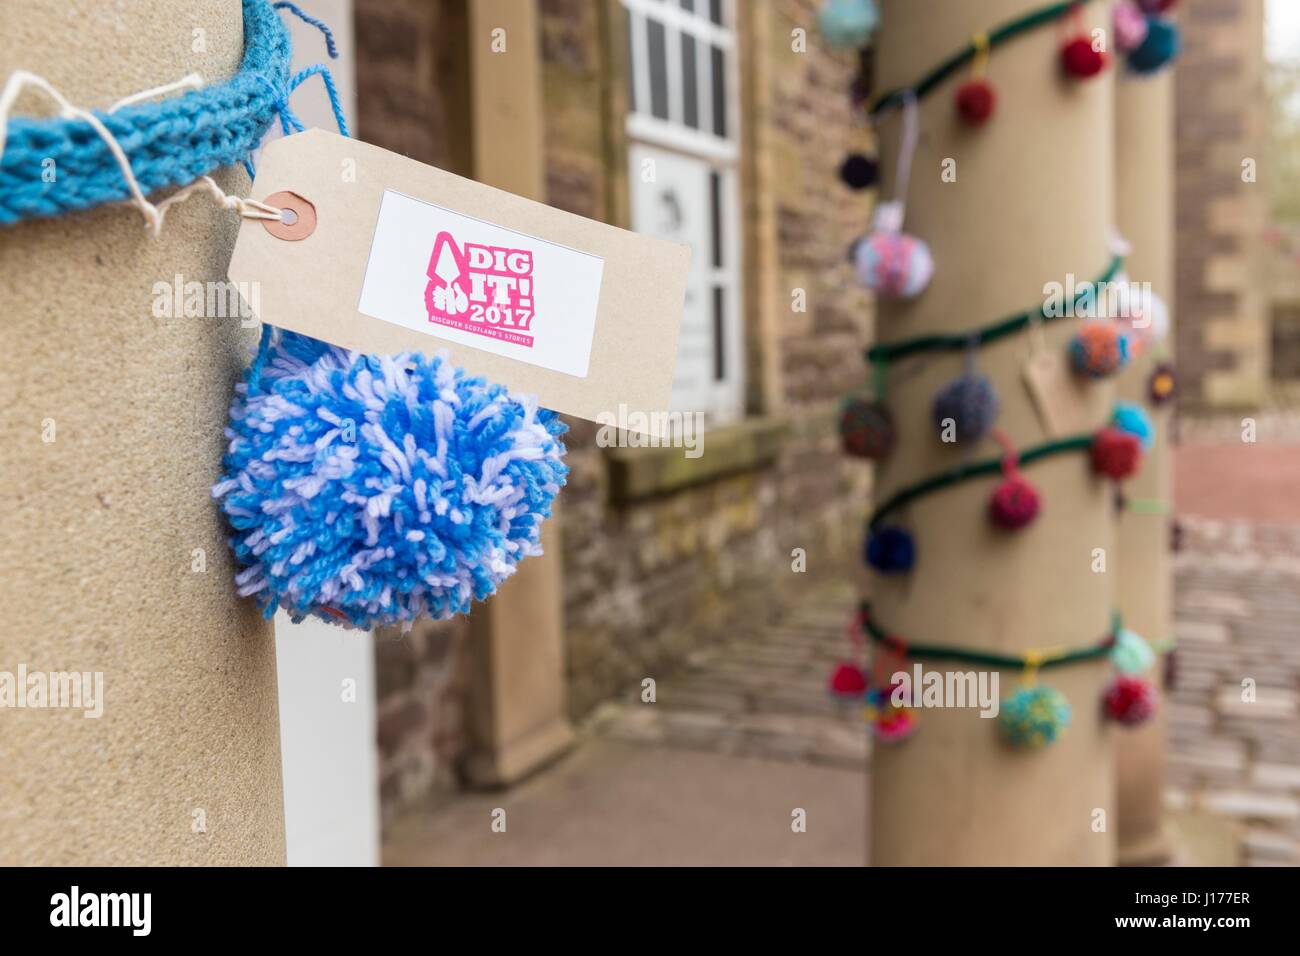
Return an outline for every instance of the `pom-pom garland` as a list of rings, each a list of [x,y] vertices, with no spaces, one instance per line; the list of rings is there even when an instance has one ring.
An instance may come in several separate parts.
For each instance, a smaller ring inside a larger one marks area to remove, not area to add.
[[[888,525],[869,531],[865,551],[866,562],[882,574],[901,574],[910,571],[915,564],[916,550],[912,535],[904,528],[894,525]]]
[[[895,443],[896,435],[893,417],[885,405],[862,396],[852,396],[842,406],[839,421],[839,429],[843,451],[848,455],[873,460],[880,460],[888,456]]]
[[[973,79],[962,84],[956,91],[955,102],[958,114],[967,124],[978,127],[984,125],[993,114],[997,100],[996,92],[991,83],[984,79]]]
[[[1150,669],[1155,663],[1156,655],[1147,641],[1131,629],[1121,627],[1117,629],[1113,646],[1110,653],[1111,662],[1120,674],[1141,674]]]
[[[1177,386],[1174,366],[1168,362],[1161,362],[1154,367],[1149,378],[1147,388],[1149,401],[1156,406],[1160,406],[1171,400],[1176,393]]]
[[[1094,47],[1093,42],[1087,36],[1079,35],[1066,42],[1061,49],[1061,61],[1065,72],[1072,76],[1083,79],[1094,77],[1104,70],[1108,61],[1107,55]]]
[[[841,698],[858,699],[867,691],[867,681],[862,669],[852,662],[840,662],[834,669],[828,681],[828,689],[833,696]]]
[[[877,669],[889,658],[883,655],[895,655],[900,666],[907,660],[939,659],[947,664],[964,663],[987,668],[1023,671],[1024,686],[1000,702],[998,718],[1000,728],[1010,742],[1021,746],[1041,747],[1054,741],[1069,725],[1071,718],[1070,703],[1056,689],[1036,684],[1039,670],[1099,659],[1112,653],[1115,643],[1114,628],[1119,627],[1117,617],[1111,631],[1100,642],[1070,650],[1028,651],[1022,654],[1009,654],[958,647],[917,644],[892,635],[872,618],[870,605],[864,602],[856,619],[864,631],[880,647],[876,653]]]
[[[942,439],[964,443],[976,441],[984,436],[993,425],[1000,411],[1000,400],[990,380],[985,376],[968,372],[944,387],[935,397],[932,407],[932,421]]]
[[[1010,696],[1002,700],[998,717],[1000,727],[1009,742],[1020,747],[1041,748],[1055,741],[1069,726],[1071,719],[1071,708],[1068,701],[1059,691],[1047,686],[1034,686],[1020,689]]]
[[[1148,17],[1146,34],[1140,45],[1130,51],[1127,56],[1128,69],[1143,75],[1155,73],[1169,64],[1177,57],[1180,47],[1180,35],[1177,25],[1171,21],[1158,17]]]
[[[1138,439],[1143,450],[1149,450],[1155,438],[1155,427],[1148,413],[1139,404],[1121,401],[1116,403],[1110,423],[1114,428],[1132,435]]]
[[[1103,698],[1105,710],[1108,717],[1125,726],[1135,726],[1145,722],[1154,715],[1156,707],[1155,692],[1150,682],[1143,678],[1119,674],[1112,682],[1106,690]]]
[[[989,511],[990,519],[997,527],[1007,530],[1018,530],[1030,524],[1037,516],[1041,507],[1039,494],[1033,485],[1021,475],[1015,474],[1006,478],[998,485],[989,501]]]
[[[826,0],[819,11],[819,26],[821,32],[831,46],[843,48],[859,48],[867,44],[879,21],[879,12],[874,0]]]
[[[1092,320],[1085,322],[1070,342],[1069,355],[1071,365],[1076,373],[1092,378],[1104,378],[1114,374],[1127,363],[1129,357],[1127,337],[1123,335],[1115,322],[1108,320]]]
[[[1115,428],[1105,428],[1098,432],[1093,441],[1090,450],[1091,459],[1094,470],[1100,474],[1115,480],[1127,478],[1136,473],[1141,457],[1141,446],[1139,440],[1134,436]]]
[[[230,543],[242,570],[236,579],[240,595],[256,597],[268,619],[279,606],[297,621],[309,615],[359,628],[396,624],[407,626],[420,615],[447,619],[492,594],[524,557],[540,553],[539,528],[567,474],[560,437],[566,428],[555,414],[451,365],[444,355],[368,356],[267,326],[260,351],[232,400],[223,477],[212,490],[235,533]]]
[[[839,175],[843,183],[849,188],[855,190],[865,190],[876,185],[879,179],[879,164],[875,158],[861,153],[850,153],[843,161],[839,169]]]
[[[1145,12],[1149,14],[1161,14],[1170,10],[1177,4],[1178,0],[1139,0],[1140,5]]]

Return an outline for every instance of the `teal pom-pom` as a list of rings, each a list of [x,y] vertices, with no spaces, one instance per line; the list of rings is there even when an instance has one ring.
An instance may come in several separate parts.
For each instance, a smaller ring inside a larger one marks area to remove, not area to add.
[[[1131,629],[1121,628],[1116,636],[1116,640],[1110,654],[1112,663],[1119,672],[1125,674],[1136,674],[1145,672],[1155,664],[1155,653],[1146,640]]]
[[[1001,702],[999,716],[1001,729],[1012,744],[1024,747],[1042,747],[1053,742],[1070,725],[1071,709],[1067,699],[1058,691],[1048,686],[1036,686],[1021,689]]]
[[[1146,36],[1142,43],[1128,55],[1128,67],[1136,73],[1149,74],[1159,71],[1177,57],[1180,47],[1180,35],[1177,25],[1169,20],[1154,16],[1147,19],[1148,26]]]
[[[833,47],[860,48],[866,46],[879,21],[879,13],[874,0],[826,0],[819,13],[819,25],[822,34]]]
[[[1111,420],[1112,427],[1137,437],[1145,451],[1150,448],[1155,437],[1155,427],[1146,410],[1136,403],[1120,401],[1116,404]]]

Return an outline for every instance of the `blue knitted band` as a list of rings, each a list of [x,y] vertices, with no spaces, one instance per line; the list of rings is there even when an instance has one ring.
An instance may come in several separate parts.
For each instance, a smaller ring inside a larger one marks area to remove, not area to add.
[[[275,118],[287,111],[291,47],[288,32],[269,0],[243,0],[244,55],[239,72],[226,82],[156,102],[128,105],[112,113],[94,112],[121,145],[144,194],[168,187],[185,185],[214,170],[247,159]],[[0,161],[0,226],[28,219],[55,216],[131,198],[124,174],[104,141],[85,120],[56,118],[38,119],[15,117],[9,121],[6,147]],[[55,181],[45,182],[44,161],[54,160]]]

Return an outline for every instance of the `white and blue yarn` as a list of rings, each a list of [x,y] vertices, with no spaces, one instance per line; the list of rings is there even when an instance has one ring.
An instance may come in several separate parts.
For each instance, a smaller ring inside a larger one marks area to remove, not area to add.
[[[269,618],[279,606],[297,621],[309,615],[360,628],[410,623],[422,614],[441,619],[469,611],[472,601],[488,598],[526,556],[541,554],[540,527],[568,473],[560,436],[566,429],[556,414],[452,365],[443,355],[370,356],[268,326],[259,352],[232,402],[223,477],[212,490],[235,533],[230,545],[243,568],[236,580],[240,595],[256,598]]]

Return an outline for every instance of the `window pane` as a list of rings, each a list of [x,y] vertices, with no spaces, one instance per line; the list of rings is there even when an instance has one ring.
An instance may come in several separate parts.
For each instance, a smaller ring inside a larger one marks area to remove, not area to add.
[[[723,264],[721,207],[721,176],[714,170],[710,174],[710,207],[711,223],[712,263],[715,268],[721,268]]]
[[[714,46],[709,49],[711,53],[713,116],[713,131],[715,135],[726,138],[728,128],[726,111],[727,107],[725,64],[724,53],[720,48]]]
[[[693,0],[681,0],[681,6],[683,10],[690,12],[694,12],[695,5]]]
[[[681,55],[683,108],[683,121],[687,127],[699,129],[697,90],[696,42],[693,36],[683,33],[681,37],[682,43]]]
[[[646,23],[650,80],[651,112],[656,118],[668,120],[668,94],[666,64],[666,41],[664,24],[648,18]]]
[[[713,291],[713,328],[714,350],[714,381],[722,381],[726,378],[726,367],[724,345],[725,337],[724,304],[724,289],[720,286],[714,286]]]
[[[722,25],[722,0],[709,0],[709,17],[715,24]]]

